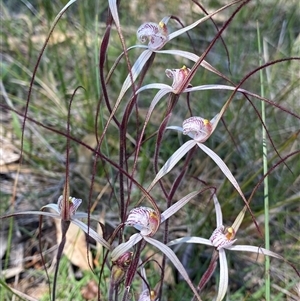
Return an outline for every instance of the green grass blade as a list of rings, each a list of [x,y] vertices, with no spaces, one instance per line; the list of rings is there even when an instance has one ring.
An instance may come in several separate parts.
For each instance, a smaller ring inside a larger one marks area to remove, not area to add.
[[[268,180],[268,175],[264,179],[264,217],[265,221],[264,225],[265,239],[265,247],[268,251],[270,248],[270,244],[269,221],[269,203]],[[265,263],[265,297],[266,301],[270,301],[270,258],[266,256]],[[263,174],[266,174],[268,171],[267,152],[266,137],[266,130],[264,126],[262,126],[262,142],[263,164]],[[260,55],[259,62],[260,66],[262,64],[261,57],[262,53],[261,44],[261,39],[259,27],[259,23],[257,25],[258,50]],[[264,97],[264,82],[263,71],[261,70],[259,71],[260,77],[260,82],[261,96]],[[264,124],[266,124],[265,103],[263,100],[261,103],[262,120]]]

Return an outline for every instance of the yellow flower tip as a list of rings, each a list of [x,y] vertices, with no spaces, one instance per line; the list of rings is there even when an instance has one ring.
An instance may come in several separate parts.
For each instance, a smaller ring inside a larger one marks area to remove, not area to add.
[[[165,27],[165,23],[161,21],[160,21],[158,25],[160,26],[158,27],[164,28]]]
[[[203,119],[203,122],[205,126],[211,123],[210,122],[210,121],[206,119]]]
[[[151,211],[149,214],[150,218],[153,218],[158,220],[158,217],[156,212],[155,211]]]
[[[157,295],[155,291],[153,290],[151,290],[150,293],[150,300],[152,301],[156,300]]]
[[[231,227],[230,227],[226,229],[225,234],[226,238],[229,240],[233,240],[235,236],[235,230]]]
[[[182,68],[180,69],[185,70],[187,69],[187,68],[184,64]]]

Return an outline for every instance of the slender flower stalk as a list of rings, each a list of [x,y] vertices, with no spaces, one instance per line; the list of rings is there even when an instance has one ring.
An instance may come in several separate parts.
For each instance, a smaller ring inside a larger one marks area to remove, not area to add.
[[[196,191],[189,194],[181,199],[166,210],[159,217],[156,212],[156,211],[151,208],[145,207],[138,207],[131,210],[125,223],[126,226],[132,226],[141,232],[133,234],[128,241],[121,244],[114,249],[111,254],[111,259],[113,262],[117,261],[120,257],[134,246],[143,239],[144,240],[157,248],[166,255],[176,268],[190,287],[198,300],[201,300],[184,267],[175,254],[168,246],[153,238],[158,229],[160,225],[179,210],[200,192]]]
[[[283,260],[285,260],[282,256],[269,250],[263,248],[250,245],[233,245],[237,240],[236,235],[244,217],[246,211],[246,207],[244,207],[237,217],[232,226],[226,228],[223,224],[223,219],[222,214],[221,207],[218,200],[216,195],[214,193],[213,198],[215,207],[216,217],[216,228],[209,239],[204,238],[200,237],[185,237],[176,239],[168,243],[168,246],[178,245],[184,243],[191,243],[202,244],[214,247],[219,254],[220,272],[220,276],[218,292],[216,300],[219,301],[223,300],[224,297],[228,288],[228,266],[227,261],[226,254],[225,250],[234,251],[241,251],[250,252],[258,254],[261,254],[265,256],[269,256]]]

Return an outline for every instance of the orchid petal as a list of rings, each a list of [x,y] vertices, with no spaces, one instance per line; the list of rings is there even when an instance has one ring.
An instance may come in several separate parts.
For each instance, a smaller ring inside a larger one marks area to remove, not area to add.
[[[236,0],[238,1],[234,1],[224,6],[212,13],[198,20],[190,25],[176,31],[170,34],[169,35],[169,40],[171,40],[176,37],[192,29],[201,23],[209,19],[216,14],[229,7],[241,1],[242,0]]]
[[[236,89],[236,87],[226,85],[214,84],[207,84],[209,85],[204,85],[192,87],[185,89],[185,92],[190,92],[204,90],[223,90],[238,91],[242,93],[251,94],[249,95],[254,96],[255,94],[248,91],[240,88]]]
[[[71,5],[77,1],[78,0],[71,0],[66,3],[66,4],[60,11],[56,16],[53,22],[53,24],[50,29],[50,32],[52,32],[58,21],[64,13]]]
[[[15,212],[8,214],[0,216],[1,219],[4,218],[14,217],[16,215],[35,215],[46,216],[54,218],[61,219],[61,216],[57,213],[41,211],[21,211],[19,212]],[[49,206],[47,205],[43,207],[42,208]],[[52,205],[56,205],[56,206],[58,205],[54,204]]]
[[[280,259],[285,261],[285,258],[280,255],[276,253],[271,251],[264,248],[259,247],[250,245],[233,245],[225,248],[231,251],[237,251],[252,252],[257,254],[261,254],[265,256],[270,256],[275,258]]]
[[[198,194],[199,194],[199,191],[195,191],[190,193],[189,194],[182,198],[167,209],[161,214],[161,223],[168,219],[169,217],[173,215],[185,205],[193,198]]]
[[[98,233],[81,221],[76,219],[71,219],[71,222],[76,225],[80,228],[87,234],[94,239],[103,246],[109,250],[111,248],[108,242],[101,237]]]
[[[137,94],[145,90],[152,89],[169,89],[170,93],[172,91],[172,87],[168,85],[161,83],[151,83],[153,84],[149,84],[142,87],[137,90],[136,93]]]
[[[41,210],[46,209],[44,208],[49,208],[53,210],[59,214],[60,214],[60,210],[58,204],[57,204],[52,203],[48,204],[42,207]]]
[[[149,107],[147,115],[148,117],[148,121],[151,115],[153,110],[161,98],[167,94],[171,92],[170,86],[166,88],[161,90],[159,90],[153,99]]]
[[[227,178],[232,184],[238,192],[246,204],[247,202],[247,201],[239,185],[229,169],[222,159],[213,151],[202,143],[197,143],[198,146],[208,155],[212,158],[222,171]]]
[[[143,128],[140,135],[140,141],[138,142],[141,142],[143,136],[147,125],[149,121],[153,111],[155,107],[162,97],[163,97],[172,90],[170,86],[167,86],[167,88],[159,90],[151,102],[151,103],[148,109],[145,119],[144,123]],[[138,150],[137,151],[138,153]]]
[[[170,129],[175,130],[179,132],[183,133],[183,128],[178,126],[169,126],[167,127],[166,128],[166,129]]]
[[[151,301],[150,297],[150,293],[148,288],[146,288],[140,295],[138,301]]]
[[[143,239],[143,237],[140,233],[136,233],[132,235],[128,241],[119,245],[112,251],[111,256],[111,260],[114,261],[115,261],[122,255]]]
[[[194,140],[189,140],[182,145],[167,161],[159,171],[154,179],[148,188],[148,191],[150,191],[157,182],[165,175],[170,171],[172,170],[172,169],[183,156],[191,149],[197,144]]]
[[[220,277],[219,284],[218,295],[216,301],[222,301],[227,291],[228,285],[228,268],[225,250],[224,249],[220,249],[219,252],[220,271]]]
[[[118,14],[117,1],[118,0],[110,0],[108,1],[110,10],[115,23],[118,28],[120,27],[120,23]]]
[[[205,85],[197,86],[189,88],[187,88],[182,92],[190,92],[204,90],[227,90],[240,92],[259,99],[263,99],[262,97],[257,94],[251,92],[247,90],[240,88],[236,89],[236,87],[232,86],[224,85],[220,85],[217,84],[213,85]],[[219,76],[224,77],[224,76],[217,72],[211,71],[218,74]]]
[[[135,81],[138,76],[149,58],[152,54],[153,53],[149,50],[144,50],[146,51],[143,51],[136,61],[132,67],[131,72],[131,76],[129,73],[127,76],[124,82],[117,100],[116,103],[115,108],[117,108],[121,100],[126,92],[132,84],[132,80]]]
[[[152,238],[148,237],[144,237],[145,240],[149,243],[157,248],[167,256],[174,265],[176,269],[177,269],[184,279],[188,284],[197,298],[197,299],[201,301],[201,299],[196,289],[192,283],[184,267],[177,257],[173,250],[171,249],[166,245]]]
[[[217,227],[219,227],[223,225],[223,220],[221,207],[219,202],[218,201],[216,194],[213,194],[214,206],[215,206],[216,218],[216,223]]]
[[[173,240],[168,243],[168,246],[179,245],[177,244],[188,243],[202,244],[204,245],[213,246],[210,240],[201,237],[197,237],[191,236],[193,237],[184,237]]]
[[[186,58],[194,62],[196,62],[198,61],[200,57],[193,53],[181,50],[175,50],[169,49],[171,50],[162,50],[156,51],[156,53],[165,54],[170,54],[175,56],[179,56],[185,58]]]
[[[244,207],[238,215],[235,220],[232,226],[232,228],[233,228],[235,232],[237,232],[244,218],[244,216],[247,210],[247,208],[245,205]]]
[[[169,54],[178,56],[191,60],[191,61],[196,62],[200,59],[200,57],[190,52],[179,50],[160,50],[155,52],[162,54]],[[208,63],[207,61],[203,60],[200,65],[204,68],[211,72],[212,72],[225,79],[227,78],[220,72],[215,68]]]

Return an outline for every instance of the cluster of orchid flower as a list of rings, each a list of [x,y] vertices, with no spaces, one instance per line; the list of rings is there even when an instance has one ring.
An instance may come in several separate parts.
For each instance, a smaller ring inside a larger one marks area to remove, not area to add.
[[[193,116],[183,121],[182,126],[169,126],[165,129],[178,131],[191,138],[175,151],[158,172],[152,182],[146,190],[149,193],[159,180],[172,170],[179,161],[193,148],[197,146],[211,158],[218,166],[240,195],[246,205],[237,217],[232,226],[224,227],[221,207],[215,192],[212,193],[216,217],[216,228],[209,239],[198,237],[184,237],[173,240],[165,244],[154,238],[161,224],[177,212],[200,193],[200,191],[194,191],[185,196],[161,213],[158,209],[143,206],[134,208],[130,211],[123,226],[132,226],[140,232],[134,234],[127,240],[115,246],[113,242],[109,242],[79,219],[88,217],[87,213],[76,212],[82,201],[72,197],[66,192],[59,199],[57,204],[50,204],[43,207],[40,212],[32,211],[14,213],[9,216],[21,214],[36,214],[58,218],[67,223],[71,222],[75,224],[104,247],[110,253],[111,263],[111,285],[109,300],[113,300],[114,290],[118,290],[120,284],[124,283],[124,292],[121,300],[128,300],[130,285],[138,270],[142,280],[142,289],[140,294],[139,301],[149,301],[157,300],[157,296],[148,284],[145,269],[139,255],[142,248],[148,243],[163,253],[172,263],[192,290],[195,299],[200,300],[201,287],[193,284],[185,268],[171,248],[172,246],[182,244],[201,244],[213,247],[215,251],[215,255],[212,269],[208,269],[203,277],[201,286],[211,277],[215,270],[217,259],[219,259],[220,270],[219,285],[216,300],[223,300],[228,288],[228,268],[225,250],[232,251],[243,251],[270,256],[284,260],[281,256],[269,250],[251,245],[234,245],[239,227],[249,206],[245,197],[238,183],[225,163],[216,153],[204,144],[209,137],[213,134],[226,108],[226,104],[219,113],[210,120],[197,116]],[[147,46],[136,45],[128,49],[141,48],[145,49],[133,65],[129,74],[125,80],[115,105],[107,122],[109,124],[120,104],[126,92],[137,78],[153,52],[161,54],[177,55],[196,63],[200,61],[200,65],[210,71],[222,76],[215,68],[195,54],[186,51],[176,50],[161,50],[167,42],[195,27],[202,22],[210,18],[215,14],[240,1],[234,1],[213,13],[182,29],[169,34],[167,26],[170,17],[163,18],[158,24],[152,23],[145,23],[137,31],[138,38],[143,42],[149,41]],[[205,85],[193,87],[189,85],[194,71],[184,66],[179,69],[166,69],[166,77],[173,78],[172,86],[160,83],[148,84],[135,91],[135,96],[150,88],[159,90],[153,99],[148,110],[140,137],[142,137],[156,105],[167,94],[178,94],[211,89],[224,89],[260,97],[243,89],[225,85]],[[109,6],[118,31],[121,31],[116,0],[109,0]],[[47,208],[55,211],[55,213],[45,212]],[[135,145],[142,145],[140,141]],[[134,254],[134,245],[136,249]]]

